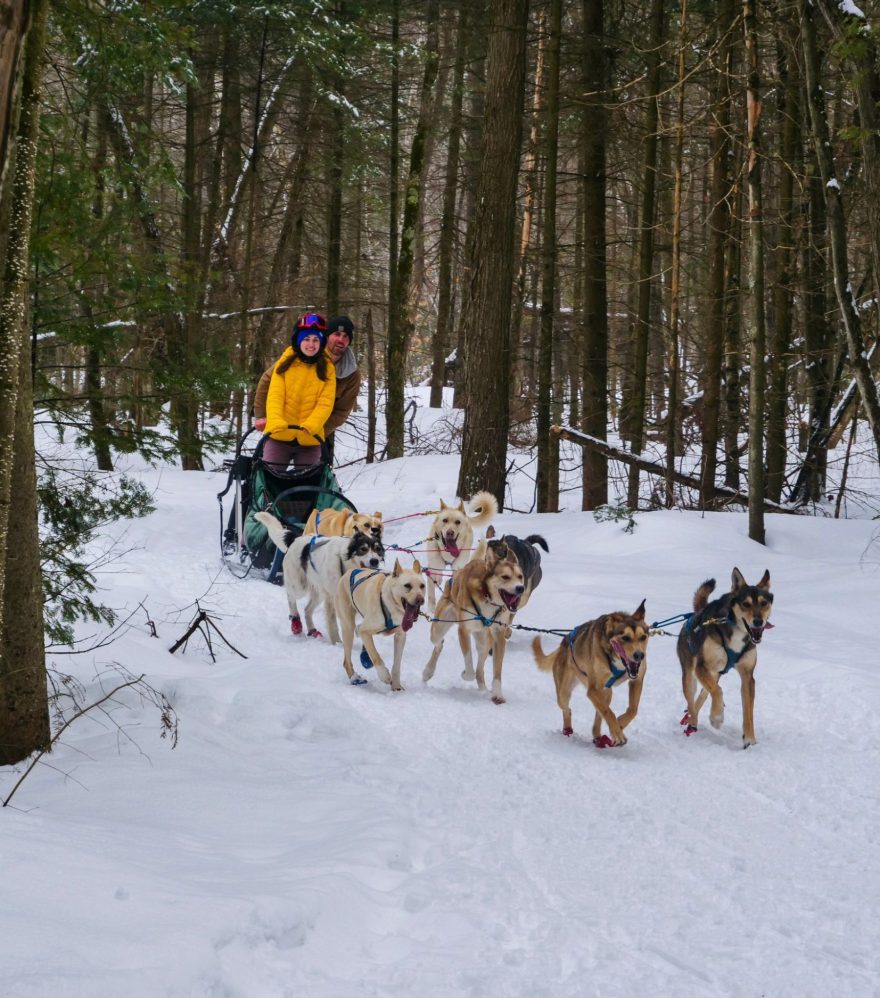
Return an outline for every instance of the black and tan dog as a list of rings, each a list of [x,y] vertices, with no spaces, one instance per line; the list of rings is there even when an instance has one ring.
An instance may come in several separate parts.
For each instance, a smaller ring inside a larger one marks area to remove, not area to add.
[[[519,603],[518,610],[522,610],[527,604],[533,592],[541,582],[542,574],[540,548],[549,554],[549,548],[545,539],[539,535],[530,535],[523,539],[511,534],[504,534],[499,540],[495,539],[495,527],[489,526],[486,531],[487,546],[491,550],[495,544],[504,544],[514,554],[522,569],[525,589]]]
[[[578,681],[586,687],[588,698],[596,709],[592,732],[594,744],[601,748],[627,744],[624,730],[637,715],[647,665],[646,650],[650,632],[645,621],[645,603],[644,599],[634,613],[616,612],[603,615],[576,628],[563,639],[555,653],[544,654],[539,637],[533,639],[532,648],[536,662],[542,671],[552,671],[556,685],[557,701],[563,713],[563,735],[573,734],[570,698]],[[628,708],[623,714],[616,716],[611,708],[613,687],[624,681],[628,684]],[[608,728],[611,737],[600,734],[603,719]]]
[[[510,634],[510,622],[519,605],[524,589],[522,569],[510,550],[498,541],[488,551],[482,541],[478,555],[461,568],[447,584],[439,601],[430,634],[434,648],[423,673],[425,683],[432,678],[448,629],[457,623],[459,642],[465,662],[462,678],[469,681],[476,679],[479,690],[486,690],[484,670],[486,660],[491,652],[493,665],[492,699],[495,704],[505,703],[501,681],[505,648]],[[474,670],[471,637],[477,649],[477,662]]]
[[[709,579],[696,590],[693,603],[694,612],[680,632],[677,644],[677,651],[682,668],[682,685],[687,704],[686,712],[681,722],[688,736],[698,728],[698,714],[707,697],[711,698],[710,722],[714,728],[721,728],[724,718],[724,702],[718,678],[734,667],[740,675],[743,716],[742,740],[744,749],[756,743],[754,730],[755,670],[757,659],[757,645],[762,641],[764,629],[774,626],[768,622],[773,602],[768,569],[756,586],[749,585],[738,568],[733,568],[731,592],[709,602],[709,597],[715,587],[715,579]],[[696,690],[698,680],[703,688],[697,697]]]

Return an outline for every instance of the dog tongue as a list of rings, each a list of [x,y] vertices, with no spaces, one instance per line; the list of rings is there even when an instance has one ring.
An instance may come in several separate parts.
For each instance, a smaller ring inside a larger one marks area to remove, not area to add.
[[[460,553],[460,549],[457,545],[455,535],[450,533],[446,535],[444,542],[444,548],[457,557]]]
[[[418,618],[419,606],[404,602],[404,616],[400,626],[404,632],[409,631]]]

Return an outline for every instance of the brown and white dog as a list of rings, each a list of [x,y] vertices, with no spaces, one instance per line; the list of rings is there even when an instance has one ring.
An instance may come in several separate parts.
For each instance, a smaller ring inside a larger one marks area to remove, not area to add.
[[[679,633],[677,651],[682,669],[682,685],[687,707],[681,722],[685,727],[685,734],[690,735],[697,731],[699,712],[707,697],[711,697],[710,722],[714,728],[721,728],[724,718],[724,701],[718,679],[734,666],[740,676],[743,719],[742,733],[743,749],[756,744],[754,725],[755,682],[754,673],[757,662],[757,646],[761,642],[764,630],[773,626],[768,622],[773,602],[768,569],[754,587],[749,585],[738,568],[733,568],[730,592],[710,602],[708,598],[715,588],[715,579],[709,579],[696,590],[693,605],[695,611]],[[697,696],[697,681],[703,687]]]
[[[442,590],[446,578],[469,561],[473,553],[474,529],[488,524],[498,512],[498,503],[495,497],[486,491],[479,491],[465,505],[461,500],[457,506],[448,505],[441,499],[439,511],[431,525],[427,539],[428,543],[426,575],[431,579],[433,573],[438,580],[436,586]],[[433,610],[437,599],[433,584],[428,586],[428,607]]]
[[[495,704],[505,703],[501,681],[505,648],[510,635],[510,622],[524,591],[523,573],[519,563],[506,546],[499,542],[486,551],[482,557],[474,558],[458,570],[446,586],[438,604],[430,635],[434,648],[422,675],[426,683],[433,677],[447,631],[456,623],[458,630],[459,642],[465,663],[462,678],[469,681],[476,679],[479,690],[486,690],[484,670],[486,660],[491,652],[493,666],[492,699]],[[471,641],[472,637],[477,650],[477,662],[474,670]]]
[[[564,638],[554,653],[544,654],[539,637],[533,639],[532,650],[539,669],[553,672],[558,703],[563,715],[563,735],[573,734],[570,700],[574,688],[578,682],[586,687],[588,698],[595,708],[592,736],[595,746],[602,748],[627,744],[624,730],[637,715],[647,665],[646,652],[649,630],[645,620],[645,603],[644,599],[634,613],[618,612],[609,613],[580,625]],[[611,708],[613,687],[624,682],[628,685],[628,706],[626,711],[617,717]],[[600,734],[603,719],[608,728],[611,737]]]
[[[323,509],[312,511],[303,530],[304,534],[320,534],[326,536],[350,536],[358,532],[381,539],[383,527],[381,511],[371,514],[355,513],[350,510]]]
[[[360,661],[366,666],[372,665],[381,679],[396,691],[402,690],[400,679],[401,665],[407,634],[417,619],[424,603],[426,583],[418,561],[414,562],[412,569],[403,569],[397,560],[391,573],[356,569],[346,572],[340,579],[336,591],[335,606],[341,629],[344,653],[343,666],[351,683],[356,686],[366,681],[354,672],[351,656],[357,615],[363,618],[358,630],[364,646]],[[374,637],[379,634],[394,635],[394,658],[391,674],[387,669],[375,646]]]

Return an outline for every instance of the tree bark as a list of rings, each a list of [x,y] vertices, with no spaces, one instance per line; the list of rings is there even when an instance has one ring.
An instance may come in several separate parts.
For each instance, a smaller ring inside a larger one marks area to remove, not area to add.
[[[840,184],[835,175],[830,136],[819,79],[815,36],[814,9],[809,0],[800,0],[801,30],[807,91],[807,100],[814,146],[822,180],[831,249],[834,288],[844,328],[850,363],[858,386],[864,413],[871,432],[878,458],[880,461],[880,398],[868,363],[862,334],[860,318],[849,281],[849,269],[847,243],[847,229]]]
[[[427,134],[433,123],[430,119],[431,97],[437,74],[439,58],[439,0],[430,0],[427,11],[426,40],[426,55],[421,90],[419,116],[412,142],[408,175],[405,193],[398,262],[394,285],[394,308],[389,318],[388,334],[386,424],[388,458],[403,457],[404,433],[403,417],[406,368],[409,346],[414,330],[410,300],[416,227],[420,211],[425,172],[427,168],[424,157]]]
[[[639,230],[638,298],[633,342],[631,390],[625,404],[625,414],[622,419],[624,435],[635,451],[642,451],[645,440],[647,369],[654,265],[654,229],[658,136],[658,105],[660,86],[660,51],[664,36],[664,0],[652,0],[650,37],[646,74],[646,111],[644,124],[642,194]],[[639,494],[639,477],[637,465],[630,468],[627,502],[630,508],[637,509]]]
[[[786,433],[788,406],[788,373],[792,336],[795,226],[796,202],[794,194],[794,178],[801,146],[798,60],[792,57],[798,42],[796,24],[786,22],[779,44],[780,79],[782,84],[779,103],[779,114],[782,120],[781,169],[779,180],[779,217],[776,256],[776,273],[773,294],[775,324],[773,328],[772,365],[769,382],[767,429],[767,495],[775,501],[781,500],[787,457]]]
[[[703,379],[703,427],[700,477],[705,486],[700,493],[704,509],[710,503],[716,481],[719,437],[721,421],[720,405],[725,319],[725,247],[729,239],[731,220],[730,124],[734,26],[736,21],[735,0],[721,0],[719,12],[718,73],[709,130],[710,168],[710,205],[708,217],[708,273],[707,316],[705,340],[705,363]]]
[[[761,139],[760,124],[762,105],[760,86],[756,0],[744,0],[743,10],[747,76],[747,135],[748,151],[747,166],[749,245],[750,250],[749,273],[751,308],[750,322],[749,425],[748,458],[749,538],[759,543],[765,543],[764,513],[764,470],[763,437],[764,425],[766,329],[764,307],[764,254]]]
[[[581,427],[585,433],[604,439],[607,435],[608,415],[608,322],[606,224],[607,179],[606,175],[607,109],[607,61],[604,16],[604,0],[583,0],[584,53],[583,62],[585,100],[582,114],[580,143],[584,164],[582,180],[583,282],[582,341],[581,366],[583,389]],[[607,459],[596,449],[588,449],[583,455],[582,478],[582,506],[586,511],[608,503]]]
[[[462,1],[459,11],[459,21],[451,99],[450,120],[441,221],[438,269],[438,309],[437,324],[432,345],[432,363],[430,407],[441,407],[446,358],[449,352],[451,332],[453,325],[453,303],[452,268],[456,231],[456,203],[458,191],[458,170],[462,130],[463,84],[469,22],[467,0]]]
[[[9,223],[0,304],[0,456],[0,765],[13,764],[49,746],[50,736],[44,650],[42,578],[39,551],[30,349],[25,298],[35,182],[35,165],[48,0],[32,0],[29,21],[21,18],[6,26],[18,36],[2,40],[23,53],[7,83],[15,93],[0,93],[0,105],[5,105],[4,161],[0,166],[0,177],[12,179],[10,186],[0,186],[4,201],[9,197],[9,211],[4,203],[0,215]]]
[[[505,493],[507,440],[509,423],[510,341],[510,305],[513,281],[515,212],[520,153],[525,72],[528,0],[491,0],[487,70],[485,128],[482,143],[474,222],[468,255],[469,268],[462,322],[466,337],[475,341],[466,347],[469,386],[473,385],[465,412],[458,494],[464,497],[484,488],[496,495],[502,505]]]
[[[550,0],[547,47],[547,95],[544,113],[544,155],[545,175],[544,198],[544,224],[542,244],[542,274],[537,426],[537,506],[539,512],[556,512],[557,508],[559,468],[553,459],[555,449],[550,435],[551,409],[551,391],[553,387],[554,319],[556,300],[556,257],[557,251],[556,218],[557,205],[556,190],[558,151],[559,109],[559,59],[562,7],[561,0]]]

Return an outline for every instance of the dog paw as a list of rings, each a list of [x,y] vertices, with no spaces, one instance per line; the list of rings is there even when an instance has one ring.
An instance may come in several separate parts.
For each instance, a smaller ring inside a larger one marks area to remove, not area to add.
[[[497,705],[500,705],[506,703],[505,699],[501,694],[496,694],[491,697],[492,702]]]
[[[564,727],[562,730],[562,734],[567,737],[573,736],[573,727]]]
[[[350,685],[356,686],[368,684],[365,678],[356,675],[350,678]]]
[[[593,739],[593,744],[598,748],[603,749],[613,747],[616,743],[607,735],[603,734]]]
[[[690,737],[692,734],[696,733],[698,729],[696,725],[687,724],[684,733],[686,737]]]
[[[298,636],[302,634],[303,630],[301,619],[298,617],[291,617],[290,622],[291,630],[292,634]]]
[[[308,636],[314,638],[319,638],[317,639],[323,638],[323,634],[316,628],[310,628],[307,633]]]
[[[717,715],[710,715],[710,722],[713,728],[719,729],[723,726],[724,720],[724,713],[722,712]]]
[[[400,692],[404,691],[405,688],[400,684],[394,684],[392,681],[392,690],[396,692]]]
[[[753,737],[749,738],[743,735],[743,749],[747,749],[751,746],[757,744],[757,739]]]
[[[466,681],[474,681],[476,677],[474,672],[466,669],[461,672],[461,678]]]
[[[688,724],[690,720],[690,716],[688,710],[686,708],[682,717],[680,720],[680,725],[684,726]]]

